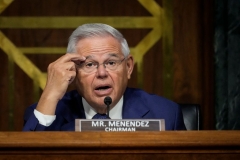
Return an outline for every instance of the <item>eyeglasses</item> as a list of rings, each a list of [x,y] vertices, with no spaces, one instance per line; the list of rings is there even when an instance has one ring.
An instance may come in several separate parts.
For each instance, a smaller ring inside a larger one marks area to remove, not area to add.
[[[105,62],[101,64],[98,63],[98,62],[91,60],[87,60],[79,65],[79,68],[85,72],[87,73],[91,73],[96,72],[99,66],[102,65],[103,65],[106,70],[112,71],[116,70],[119,65],[125,60],[125,56],[122,60],[108,60]]]

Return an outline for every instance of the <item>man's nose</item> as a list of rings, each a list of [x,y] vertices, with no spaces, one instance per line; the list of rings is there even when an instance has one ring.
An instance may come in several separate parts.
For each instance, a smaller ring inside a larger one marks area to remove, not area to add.
[[[108,73],[104,64],[100,64],[97,68],[97,77],[102,78],[103,78],[107,77]]]

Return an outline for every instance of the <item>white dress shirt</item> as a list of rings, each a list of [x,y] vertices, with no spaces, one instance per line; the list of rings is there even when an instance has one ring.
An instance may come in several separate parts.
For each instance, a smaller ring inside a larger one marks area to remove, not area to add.
[[[50,126],[56,118],[56,115],[45,115],[35,109],[34,112],[34,114],[38,120],[41,125],[46,126]],[[109,111],[109,115],[111,119],[122,119],[122,114],[123,100],[123,96],[122,96],[118,103]],[[94,108],[91,107],[83,97],[82,100],[82,101],[85,113],[86,119],[92,119],[93,116],[97,113]]]

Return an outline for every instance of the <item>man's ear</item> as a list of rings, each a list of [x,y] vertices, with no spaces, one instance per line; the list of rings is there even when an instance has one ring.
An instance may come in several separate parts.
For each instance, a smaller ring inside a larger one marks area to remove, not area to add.
[[[127,64],[127,69],[128,79],[132,78],[131,77],[132,71],[133,73],[134,64],[134,60],[132,56],[133,55],[129,55],[127,58],[126,62]]]

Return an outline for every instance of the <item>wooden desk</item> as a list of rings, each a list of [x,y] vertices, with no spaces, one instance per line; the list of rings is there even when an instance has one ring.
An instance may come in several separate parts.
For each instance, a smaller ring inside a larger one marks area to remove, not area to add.
[[[119,132],[115,133],[99,132],[87,132],[89,133],[79,132],[0,132],[0,159],[70,159],[122,159],[126,160],[131,159],[145,159],[149,160],[156,159],[202,159],[206,160],[211,159],[228,159],[232,160],[236,159],[240,160],[240,131],[174,131],[170,132],[139,132],[129,133]]]

